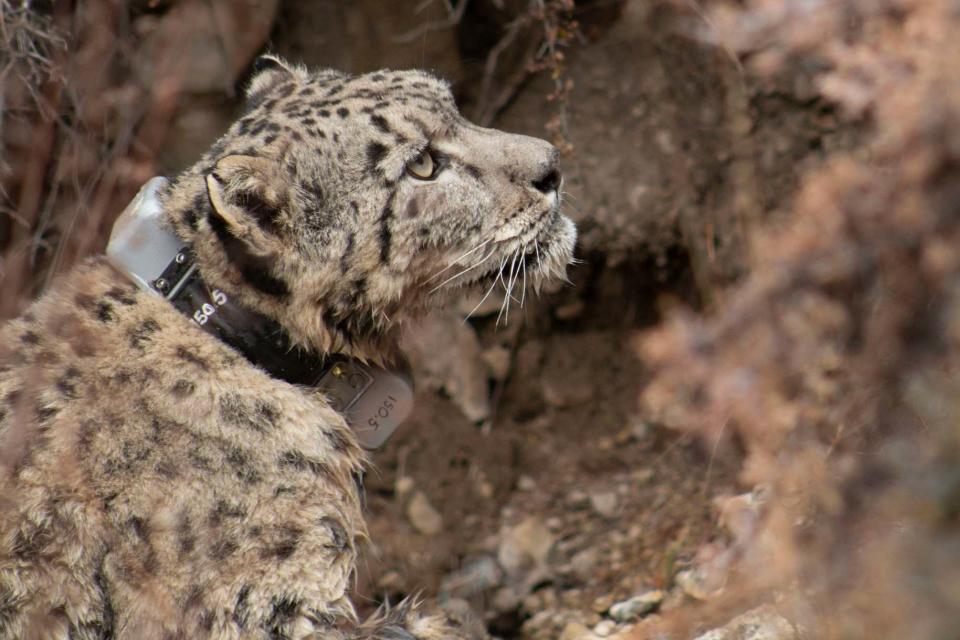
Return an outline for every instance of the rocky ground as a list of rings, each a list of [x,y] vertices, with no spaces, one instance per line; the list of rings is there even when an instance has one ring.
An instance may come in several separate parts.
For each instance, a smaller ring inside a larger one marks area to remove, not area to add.
[[[587,281],[600,281],[632,290],[637,276],[628,269],[590,268],[571,270],[573,285],[531,302],[522,320],[496,327],[496,302],[487,315],[465,324],[458,310],[430,319],[409,337],[408,346],[420,375],[417,408],[411,421],[374,457],[376,467],[367,484],[372,545],[367,549],[357,590],[370,606],[419,593],[443,602],[464,601],[482,617],[496,638],[565,639],[652,637],[663,613],[709,600],[722,588],[739,536],[758,518],[760,498],[738,495],[735,459],[652,422],[638,406],[637,384],[646,376],[633,343],[651,316],[627,310],[650,304],[623,294],[615,298],[624,315],[613,320],[609,304],[591,304]],[[759,612],[781,627],[786,623],[766,610]],[[714,631],[711,640],[739,637]],[[675,281],[660,285],[676,292]],[[762,637],[794,638],[783,634]]]

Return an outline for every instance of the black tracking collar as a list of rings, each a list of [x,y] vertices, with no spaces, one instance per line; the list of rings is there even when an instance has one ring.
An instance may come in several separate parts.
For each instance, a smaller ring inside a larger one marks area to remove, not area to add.
[[[235,349],[251,362],[272,376],[293,384],[317,388],[327,396],[332,406],[344,415],[364,447],[370,449],[378,448],[412,411],[413,387],[408,370],[388,370],[370,366],[355,360],[339,357],[326,358],[291,345],[288,335],[279,324],[230,300],[227,294],[206,284],[197,269],[192,251],[162,225],[163,211],[157,194],[168,182],[163,178],[154,178],[146,184],[114,224],[106,254],[112,264],[143,289],[164,298],[201,328]]]

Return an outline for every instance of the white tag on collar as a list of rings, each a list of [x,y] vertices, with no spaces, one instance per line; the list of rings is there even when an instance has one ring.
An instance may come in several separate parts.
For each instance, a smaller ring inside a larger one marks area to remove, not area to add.
[[[367,449],[378,449],[411,413],[413,406],[413,392],[411,378],[403,372],[387,370],[364,365],[355,360],[343,360],[336,363],[321,377],[316,386],[326,394],[334,408],[343,413],[362,446]]]
[[[230,301],[224,293],[206,286],[192,262],[191,252],[177,236],[164,227],[159,191],[169,183],[165,178],[157,177],[147,182],[115,222],[107,247],[108,260],[142,289],[169,301],[200,327],[239,351],[253,363],[274,376],[292,383],[316,388],[327,396],[333,408],[342,413],[362,446],[367,449],[377,449],[411,413],[413,405],[413,381],[406,370],[388,370],[367,365],[352,359],[338,358],[327,360],[290,347],[285,335],[275,323]]]

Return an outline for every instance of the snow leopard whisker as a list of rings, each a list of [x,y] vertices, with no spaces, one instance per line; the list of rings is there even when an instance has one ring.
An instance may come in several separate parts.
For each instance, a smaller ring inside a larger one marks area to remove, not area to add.
[[[479,266],[488,260],[494,253],[496,249],[494,248],[471,266],[465,268],[436,286],[429,292],[432,294],[457,278],[465,274]]]
[[[499,281],[502,276],[502,271],[506,262],[506,258],[502,258],[499,269],[498,277],[494,277],[490,287],[478,303],[467,315],[464,319],[464,322],[468,321],[469,319],[482,305],[494,290]]]
[[[526,252],[522,256],[521,261],[522,279],[523,277],[521,292],[521,296],[519,304],[522,310],[524,304],[527,285],[526,268]]]
[[[489,238],[460,256],[445,267],[439,270],[428,278],[423,284],[427,284],[447,271],[457,265],[460,261],[489,244],[493,238]]]
[[[509,321],[510,301],[515,301],[519,302],[513,294],[519,275],[520,265],[519,259],[522,253],[522,247],[518,247],[515,251],[511,263],[510,274],[508,278],[509,285],[506,291],[505,300],[504,324],[506,325]]]
[[[504,296],[495,326],[500,326],[500,320],[506,315],[504,322],[508,322],[508,315],[512,284],[513,271],[516,259],[516,253],[514,253],[510,265],[510,271],[509,271],[506,279],[500,278],[504,289]]]

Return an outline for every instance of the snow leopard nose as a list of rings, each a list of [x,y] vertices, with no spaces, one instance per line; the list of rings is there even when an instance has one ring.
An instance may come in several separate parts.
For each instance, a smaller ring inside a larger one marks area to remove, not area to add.
[[[558,168],[558,162],[559,154],[556,149],[552,149],[551,153],[547,161],[542,166],[540,175],[536,179],[532,180],[532,185],[539,191],[545,194],[555,192],[559,189],[562,182],[562,176]]]
[[[532,182],[535,188],[545,194],[556,191],[558,190],[562,180],[562,177],[560,173],[556,168],[552,168],[544,175],[539,179]]]

